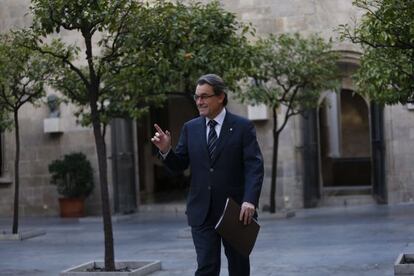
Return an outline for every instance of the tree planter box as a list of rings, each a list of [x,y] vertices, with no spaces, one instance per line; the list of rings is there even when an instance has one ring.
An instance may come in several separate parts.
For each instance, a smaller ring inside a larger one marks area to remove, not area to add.
[[[394,275],[397,276],[401,276],[414,275],[414,254],[407,254],[401,253],[398,257],[394,265]]]
[[[47,233],[43,230],[38,230],[34,229],[36,230],[26,230],[20,231],[16,234],[12,234],[11,232],[4,231],[0,231],[0,241],[3,240],[19,240],[19,241],[35,237],[43,235],[44,235]]]
[[[153,272],[161,269],[161,261],[117,261],[115,265],[116,269],[120,269],[129,268],[129,271],[116,271],[112,272],[98,271],[96,272],[92,271],[88,271],[88,269],[92,269],[97,267],[102,269],[104,266],[104,261],[93,261],[71,268],[60,273],[60,276],[123,276],[142,276],[147,275]]]

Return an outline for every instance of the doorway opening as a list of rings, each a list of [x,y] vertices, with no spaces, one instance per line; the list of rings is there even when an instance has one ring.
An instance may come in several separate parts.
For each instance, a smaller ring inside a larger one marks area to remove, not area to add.
[[[156,123],[164,130],[170,130],[172,141],[172,146],[174,149],[179,139],[183,124],[198,115],[194,103],[182,96],[170,96],[163,108],[151,108],[149,114],[137,121],[137,139],[140,200],[140,204],[184,202],[190,185],[190,170],[188,169],[180,173],[176,173],[169,170],[164,166],[159,156],[158,150],[152,143],[150,139],[155,134],[154,124]]]
[[[338,195],[351,195],[372,194],[372,168],[370,126],[369,107],[364,98],[350,90],[346,89],[342,89],[337,93],[332,92],[327,94],[323,99],[318,111],[319,119],[320,171],[323,194],[327,196]]]

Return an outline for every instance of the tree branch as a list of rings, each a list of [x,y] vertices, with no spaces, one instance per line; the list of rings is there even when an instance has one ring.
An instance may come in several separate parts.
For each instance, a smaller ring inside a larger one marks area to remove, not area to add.
[[[294,114],[294,110],[293,112],[290,110],[293,110],[293,104],[295,100],[297,92],[299,91],[300,87],[301,86],[296,86],[288,102],[290,103],[287,105],[287,109],[285,113],[285,117],[283,122],[282,124],[277,131],[277,133],[279,133],[283,130],[287,123],[289,118],[294,115],[288,115],[290,114]]]
[[[285,92],[284,94],[288,93],[288,92],[290,88],[285,87],[285,86],[281,80],[279,80],[279,77],[276,77],[275,79],[277,84],[281,87],[282,87],[282,88]]]
[[[88,80],[79,68],[74,65],[69,59],[68,55],[64,56],[65,55],[60,55],[51,51],[45,50],[40,47],[36,45],[34,49],[35,50],[42,54],[47,54],[59,59],[64,63],[68,65],[81,79],[88,88],[90,84],[90,83]]]
[[[2,99],[4,104],[8,106],[13,110],[14,109],[14,105],[9,101],[9,98],[6,93],[6,89],[5,85],[2,84],[1,87],[0,91],[1,95],[1,99]]]

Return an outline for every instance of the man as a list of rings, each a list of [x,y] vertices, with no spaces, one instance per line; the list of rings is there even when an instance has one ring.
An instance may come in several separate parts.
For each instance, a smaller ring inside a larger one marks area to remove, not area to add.
[[[176,149],[172,151],[170,133],[155,125],[157,131],[151,140],[158,148],[164,160],[164,164],[170,169],[176,171],[185,170],[189,165],[191,169],[191,184],[187,202],[187,213],[188,222],[191,227],[192,235],[197,255],[198,266],[195,276],[215,276],[220,274],[221,241],[223,243],[228,262],[229,276],[250,276],[250,267],[249,258],[243,256],[236,251],[224,240],[223,241],[214,228],[223,211],[227,197],[231,197],[241,205],[240,220],[247,225],[256,214],[255,209],[257,207],[263,179],[263,162],[261,152],[256,137],[254,126],[249,120],[232,114],[226,110],[227,97],[225,84],[219,76],[212,74],[201,76],[197,83],[197,88],[194,96],[200,116],[184,124]]]

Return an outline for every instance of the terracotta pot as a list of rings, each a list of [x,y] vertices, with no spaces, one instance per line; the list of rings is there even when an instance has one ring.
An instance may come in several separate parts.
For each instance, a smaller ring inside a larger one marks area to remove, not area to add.
[[[85,215],[84,208],[85,210],[84,203],[84,198],[59,198],[60,212],[60,216],[63,217],[82,217]]]

